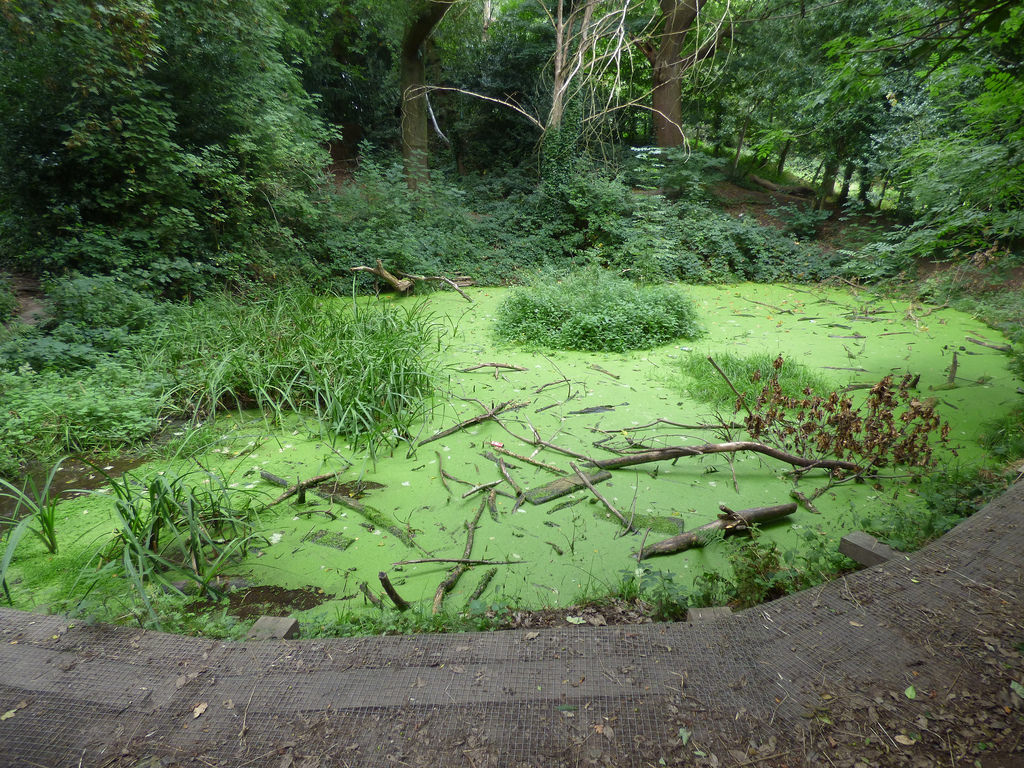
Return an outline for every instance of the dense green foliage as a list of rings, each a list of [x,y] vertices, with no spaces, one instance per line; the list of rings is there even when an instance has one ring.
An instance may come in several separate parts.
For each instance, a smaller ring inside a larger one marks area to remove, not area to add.
[[[0,33],[0,163],[0,241],[18,264],[55,271],[72,268],[89,272],[120,272],[151,290],[180,296],[215,282],[235,281],[301,264],[296,255],[315,252],[319,238],[318,182],[324,162],[316,142],[323,134],[310,115],[309,100],[276,47],[281,30],[275,4],[261,0],[226,3],[185,0],[116,0],[104,4],[88,1],[57,4],[30,2],[3,6]]]
[[[560,278],[553,274],[542,274],[528,287],[514,289],[499,307],[495,331],[502,340],[523,345],[578,350],[619,352],[631,349],[650,348],[680,338],[693,338],[702,333],[693,304],[683,292],[672,286],[640,286],[591,268]]]

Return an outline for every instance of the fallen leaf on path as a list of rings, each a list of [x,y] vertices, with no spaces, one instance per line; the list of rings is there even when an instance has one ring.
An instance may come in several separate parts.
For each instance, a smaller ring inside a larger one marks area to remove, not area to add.
[[[207,710],[208,706],[207,702],[203,702],[196,705],[193,709],[193,718],[197,718],[201,716]]]
[[[4,721],[8,720],[12,718],[16,715],[17,711],[26,707],[27,707],[27,701],[22,700],[14,708],[7,711],[0,715],[0,721]]]

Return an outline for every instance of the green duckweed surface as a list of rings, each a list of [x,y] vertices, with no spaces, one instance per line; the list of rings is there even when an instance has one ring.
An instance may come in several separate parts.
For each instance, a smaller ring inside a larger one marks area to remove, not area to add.
[[[473,289],[471,304],[452,292],[429,296],[429,309],[444,327],[446,368],[433,416],[414,434],[371,456],[340,441],[332,445],[306,416],[295,414],[286,425],[272,426],[254,413],[220,416],[215,425],[219,439],[191,460],[154,462],[132,470],[135,476],[201,467],[224,474],[229,485],[271,501],[281,490],[259,477],[262,470],[292,481],[342,469],[343,492],[358,494],[363,511],[310,494],[304,506],[289,501],[261,512],[258,527],[264,538],[226,572],[252,584],[321,588],[331,599],[298,615],[305,623],[328,623],[342,610],[371,610],[357,588],[364,581],[379,592],[378,572],[386,571],[405,600],[430,604],[451,563],[395,564],[408,560],[463,557],[468,521],[474,518],[487,492],[464,493],[503,477],[490,455],[503,457],[515,482],[527,490],[554,480],[554,473],[496,451],[500,448],[568,470],[571,457],[529,444],[535,432],[542,440],[583,455],[607,457],[600,441],[648,440],[660,446],[721,441],[721,431],[650,423],[663,419],[688,426],[715,422],[715,413],[686,398],[678,364],[685,355],[768,352],[822,371],[837,388],[876,381],[887,374],[920,374],[920,393],[938,398],[940,416],[951,424],[951,438],[935,469],[985,460],[976,440],[985,421],[1009,411],[1018,395],[1002,354],[968,341],[968,337],[1005,344],[997,333],[961,313],[836,289],[754,285],[688,287],[708,333],[698,342],[681,341],[643,352],[612,354],[556,352],[530,353],[496,343],[491,324],[505,289]],[[618,470],[597,489],[642,530],[623,537],[620,525],[586,489],[547,504],[515,506],[512,496],[496,496],[497,515],[484,508],[475,532],[471,558],[504,562],[480,599],[489,605],[562,606],[613,589],[635,566],[639,547],[715,519],[720,503],[736,509],[788,502],[793,483],[789,465],[755,455],[738,453],[732,462],[723,454]],[[114,523],[109,496],[93,493],[61,503],[60,553],[52,557],[26,538],[17,555],[11,582],[18,607],[64,609],[80,573],[110,538]],[[867,484],[842,483],[817,499],[818,515],[802,509],[762,533],[783,550],[805,547],[810,539],[833,549],[844,532],[859,527],[863,516],[891,504],[897,480],[880,489]],[[706,569],[727,570],[727,545],[718,545],[646,561],[685,586]],[[416,442],[508,400],[523,406],[418,448]],[[126,617],[117,583],[92,592],[89,611],[105,619]],[[462,610],[488,566],[469,568],[444,604]],[[798,488],[808,495],[827,481],[823,472],[801,478]],[[947,387],[952,352],[959,353],[955,387]],[[526,370],[488,366],[462,372],[485,362],[513,365]],[[900,503],[914,499],[905,488]]]

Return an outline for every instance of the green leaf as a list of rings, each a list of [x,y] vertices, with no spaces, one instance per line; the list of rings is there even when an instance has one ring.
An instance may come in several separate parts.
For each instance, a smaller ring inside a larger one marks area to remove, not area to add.
[[[1024,685],[1016,681],[1011,681],[1010,685],[1011,691],[1024,700]]]
[[[688,730],[686,728],[680,727],[678,733],[683,746],[687,745],[692,735],[692,733]]]
[[[904,692],[906,697],[912,700],[916,698],[916,688],[912,685],[906,688]]]

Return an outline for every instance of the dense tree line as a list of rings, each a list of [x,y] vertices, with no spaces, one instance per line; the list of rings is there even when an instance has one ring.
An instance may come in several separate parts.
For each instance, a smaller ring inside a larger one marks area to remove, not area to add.
[[[425,188],[438,173],[453,178],[517,172],[555,191],[576,227],[585,226],[587,201],[571,198],[572,176],[596,161],[614,174],[634,147],[692,148],[726,157],[732,174],[798,171],[817,188],[819,208],[894,208],[908,228],[875,246],[889,258],[944,257],[1011,250],[1019,244],[1024,183],[1024,91],[1021,74],[1024,10],[1009,0],[946,0],[814,2],[803,0],[280,0],[2,0],[0,8],[0,236],[6,261],[21,269],[120,273],[165,294],[184,295],[213,284],[311,269],[338,257],[336,201],[327,176],[329,147],[338,163],[385,148],[403,155],[407,186]],[[664,156],[699,173],[706,161],[681,151]]]

